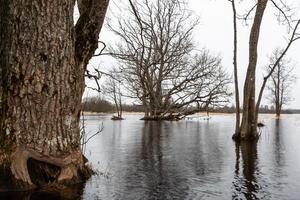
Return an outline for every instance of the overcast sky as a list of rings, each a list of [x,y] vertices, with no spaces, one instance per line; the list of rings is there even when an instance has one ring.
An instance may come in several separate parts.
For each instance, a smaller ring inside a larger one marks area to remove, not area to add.
[[[223,58],[223,65],[229,74],[233,74],[232,58],[233,46],[233,35],[232,14],[231,5],[228,0],[189,0],[189,8],[194,11],[194,13],[200,17],[200,24],[195,31],[194,36],[195,40],[200,48],[204,47],[209,49],[212,52],[219,55]],[[259,57],[257,75],[257,87],[261,85],[263,74],[263,68],[268,62],[268,57],[276,47],[285,47],[286,42],[285,38],[288,38],[289,34],[284,26],[280,26],[274,15],[274,7],[269,3],[263,20],[259,46]],[[251,20],[248,27],[241,21],[239,22],[238,57],[239,77],[240,89],[242,93],[242,90],[248,62],[248,45]],[[299,54],[300,50],[300,41],[297,41],[289,51],[287,57],[291,58],[296,65],[295,70],[296,75],[300,77],[300,58]],[[294,99],[286,108],[300,108],[300,79],[293,85],[293,88],[291,94]],[[110,58],[94,58],[90,63],[90,67],[100,65],[103,71],[107,71],[113,64]],[[104,26],[100,36],[100,40],[109,43],[114,40],[114,36]],[[112,17],[112,11],[116,14],[121,11],[117,9],[116,4],[112,1],[108,12],[108,16]],[[288,2],[296,6],[300,5],[299,1],[293,0],[288,0]],[[240,13],[245,12],[245,7],[237,6]],[[94,92],[86,90],[85,94],[90,96],[95,94]],[[264,105],[271,105],[265,100],[261,103]],[[249,3],[256,2],[252,0],[248,0]],[[126,4],[128,0],[121,0]],[[115,2],[119,2],[119,0],[115,0]],[[269,93],[265,92],[265,96]]]

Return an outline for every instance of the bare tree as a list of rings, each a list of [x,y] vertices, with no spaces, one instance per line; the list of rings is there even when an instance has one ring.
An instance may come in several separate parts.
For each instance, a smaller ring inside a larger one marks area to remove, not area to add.
[[[130,92],[129,96],[139,99],[144,106],[145,110],[145,118],[156,119],[172,118],[176,115],[181,115],[187,112],[191,106],[213,104],[227,101],[226,97],[229,95],[227,84],[231,81],[221,66],[221,59],[217,56],[213,56],[206,50],[196,50],[192,37],[193,31],[198,23],[198,19],[193,17],[191,12],[187,10],[185,1],[172,0],[160,1],[159,0],[151,1],[143,0],[135,3],[129,10],[130,16],[128,19],[119,18],[117,27],[110,26],[111,30],[120,38],[121,42],[112,49],[111,55],[118,59],[122,66],[120,70],[122,71]]]
[[[271,77],[278,66],[282,61],[286,55],[288,51],[294,42],[300,39],[298,32],[298,28],[300,24],[300,20],[297,20],[292,32],[291,36],[287,43],[286,47],[280,51],[277,50],[277,55],[276,60],[273,60],[273,62],[271,62],[268,68],[269,70],[267,74],[264,78],[263,82],[261,86],[258,98],[256,105],[256,121],[258,118],[258,114],[260,105],[264,90],[269,79]],[[273,57],[274,59],[276,58],[274,57]]]
[[[276,66],[274,71],[271,76],[267,89],[269,91],[270,95],[268,99],[275,106],[276,116],[279,117],[281,113],[282,107],[284,105],[286,105],[292,100],[290,94],[291,89],[296,80],[296,76],[293,74],[294,66],[291,61],[291,60],[286,59],[282,59]],[[270,58],[270,63],[275,63],[282,54],[283,50],[281,49],[276,49],[273,53],[273,54]],[[272,69],[273,64],[270,64],[266,69],[267,73],[269,73]]]
[[[122,91],[124,91],[124,88],[122,88],[122,82],[120,72],[119,72],[114,68],[109,74],[108,78],[104,84],[103,89],[104,94],[112,101],[114,102],[115,107],[117,114],[117,116],[113,116],[112,119],[115,120],[122,120],[122,111],[123,113],[122,102],[123,95]]]
[[[85,88],[84,75],[87,65],[98,46],[98,37],[103,23],[109,0],[94,1],[90,0],[78,0],[80,16],[75,26],[73,16],[75,1],[60,0],[46,1],[33,0],[29,1],[18,0],[10,1],[0,0],[0,88],[1,94],[0,99],[0,165],[1,175],[8,175],[6,184],[9,188],[22,190],[36,187],[37,183],[42,185],[54,182],[60,184],[69,184],[76,183],[85,179],[86,167],[80,147],[80,129],[79,124],[80,118],[82,94]]]

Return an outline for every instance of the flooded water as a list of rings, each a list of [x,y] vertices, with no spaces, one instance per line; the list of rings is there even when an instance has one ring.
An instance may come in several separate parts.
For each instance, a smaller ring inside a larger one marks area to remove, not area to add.
[[[263,121],[266,125],[261,131],[261,137],[257,144],[246,144],[236,145],[231,138],[234,128],[234,115],[214,116],[208,121],[151,122],[139,120],[140,116],[132,116],[127,116],[125,121],[111,121],[109,117],[97,116],[88,116],[86,122],[87,130],[91,135],[99,130],[103,122],[104,131],[92,139],[87,146],[86,155],[94,167],[105,175],[92,177],[79,192],[78,199],[123,199],[162,199],[261,199],[300,200],[300,115],[287,115],[278,121],[267,115],[262,116]],[[49,198],[47,199],[55,199],[60,197]]]

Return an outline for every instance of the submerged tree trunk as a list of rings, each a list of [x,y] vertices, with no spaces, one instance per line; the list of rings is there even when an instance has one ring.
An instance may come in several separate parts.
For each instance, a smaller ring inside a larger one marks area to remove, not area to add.
[[[1,94],[0,109],[0,162],[1,176],[7,176],[10,189],[24,189],[33,188],[43,181],[46,185],[48,182],[71,184],[84,180],[85,165],[80,147],[80,135],[79,122],[81,107],[81,100],[84,89],[84,73],[87,64],[97,47],[98,36],[102,25],[108,1],[104,0],[95,2],[87,0],[79,3],[80,17],[78,22],[74,28],[73,15],[74,1],[61,0],[45,1],[34,0],[30,1],[18,0],[10,1],[0,0],[0,69],[1,81],[0,90]],[[32,176],[32,171],[37,173],[43,171],[49,175],[41,182],[38,176]],[[44,163],[43,167],[36,169],[34,164],[28,164],[28,159]],[[56,169],[57,174],[50,170],[48,168]]]
[[[257,50],[260,32],[260,29],[265,9],[267,5],[268,0],[258,0],[257,5],[256,11],[253,24],[251,30],[249,42],[249,63],[247,71],[246,79],[244,85],[243,113],[242,122],[240,130],[240,134],[236,135],[235,139],[240,140],[249,140],[258,138],[257,130],[257,126],[255,96],[255,83],[256,77],[255,77],[257,61]]]

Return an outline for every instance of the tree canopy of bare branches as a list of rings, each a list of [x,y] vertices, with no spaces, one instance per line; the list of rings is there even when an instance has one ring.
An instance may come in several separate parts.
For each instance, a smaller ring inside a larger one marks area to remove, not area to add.
[[[273,71],[274,71],[271,76],[267,86],[267,89],[269,93],[268,100],[274,105],[276,113],[276,116],[279,117],[281,113],[282,107],[284,105],[286,105],[292,100],[290,94],[291,89],[296,80],[296,76],[293,74],[294,66],[291,60],[285,58],[280,61],[276,66],[273,70],[273,65],[278,59],[282,54],[283,50],[279,48],[275,49],[271,57],[270,58],[270,62],[271,64],[266,67],[267,74],[268,72],[269,74],[272,69]]]
[[[123,75],[129,90],[129,96],[139,99],[145,109],[145,117],[156,118],[163,118],[168,115],[186,112],[191,106],[200,107],[221,103],[226,101],[229,94],[227,86],[230,81],[229,78],[221,66],[221,59],[217,56],[211,55],[208,50],[196,50],[193,38],[193,31],[199,22],[199,19],[192,14],[186,7],[186,1],[170,0],[163,1],[157,0],[143,0],[132,3],[128,11],[130,16],[127,19],[119,18],[116,26],[110,25],[111,31],[120,37],[120,42],[112,48],[110,54],[116,58],[120,64],[120,70]]]

